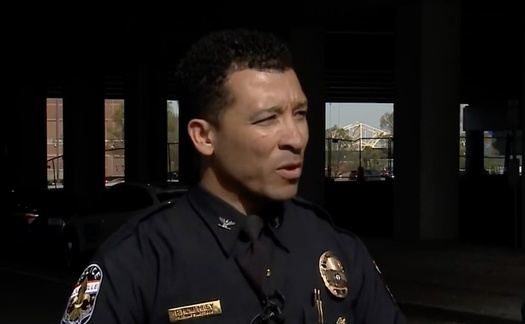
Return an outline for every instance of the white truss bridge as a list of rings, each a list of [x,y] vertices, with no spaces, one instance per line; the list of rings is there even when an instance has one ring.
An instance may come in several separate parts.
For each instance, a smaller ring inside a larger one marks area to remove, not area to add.
[[[339,136],[336,134],[332,134],[331,138],[340,139],[338,142],[340,149],[352,149],[361,150],[367,147],[376,149],[379,148],[387,148],[388,144],[388,138],[392,135],[388,131],[377,128],[361,122],[357,122],[343,127],[342,128],[345,132],[344,137]]]

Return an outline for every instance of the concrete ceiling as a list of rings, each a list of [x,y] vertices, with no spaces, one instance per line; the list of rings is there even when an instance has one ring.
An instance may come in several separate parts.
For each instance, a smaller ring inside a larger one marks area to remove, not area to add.
[[[20,17],[15,25],[5,25],[4,30],[13,31],[6,39],[8,59],[6,66],[18,77],[35,76],[46,83],[49,97],[60,96],[62,87],[71,73],[97,70],[103,75],[106,85],[106,97],[111,98],[123,98],[124,71],[133,62],[164,57],[168,59],[168,66],[172,68],[179,57],[182,49],[199,35],[212,28],[228,26],[259,26],[278,31],[285,23],[278,24],[274,21],[293,23],[322,21],[326,29],[325,50],[325,80],[327,102],[392,102],[394,93],[394,31],[395,13],[393,0],[367,0],[360,4],[326,5],[320,2],[301,9],[306,12],[317,12],[313,17],[299,12],[291,15],[296,19],[287,20],[287,11],[269,11],[267,15],[257,19],[248,14],[223,16],[195,15],[182,23],[188,11],[150,7],[146,8],[106,8],[102,7],[54,8],[47,6],[40,11],[36,8]],[[522,99],[524,67],[524,1],[514,0],[495,2],[464,0],[462,8],[461,71],[461,101]],[[156,46],[162,50],[156,52],[151,50]],[[209,12],[215,11],[206,5]]]

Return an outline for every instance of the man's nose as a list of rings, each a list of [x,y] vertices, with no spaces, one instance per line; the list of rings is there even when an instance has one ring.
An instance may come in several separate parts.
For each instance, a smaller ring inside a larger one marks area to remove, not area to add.
[[[304,148],[306,132],[303,128],[307,128],[305,120],[300,122],[293,120],[286,122],[283,126],[283,130],[282,135],[280,141],[280,148],[284,150],[289,150],[298,153]]]

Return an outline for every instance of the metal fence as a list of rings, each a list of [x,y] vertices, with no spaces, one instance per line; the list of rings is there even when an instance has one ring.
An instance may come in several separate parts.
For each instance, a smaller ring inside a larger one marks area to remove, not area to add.
[[[106,179],[116,178],[125,176],[125,149],[122,143],[118,144],[112,143],[105,148],[105,175]],[[62,154],[47,159],[47,180],[49,186],[57,188],[62,186],[64,177],[64,165],[63,154]],[[178,141],[167,143],[167,180],[178,180],[179,158],[179,145]]]
[[[353,140],[349,139],[335,138],[325,138],[325,172],[327,177],[336,178],[347,178],[360,167],[374,174],[385,174],[391,176],[395,175],[394,164],[394,137],[385,137],[383,138],[362,138]],[[486,174],[504,174],[509,159],[514,151],[511,147],[508,137],[496,137],[486,136],[484,140],[484,152],[483,163]],[[458,167],[458,172],[464,172],[466,163],[466,138],[460,135],[459,139],[460,143]],[[516,154],[515,157],[521,160],[521,154]]]
[[[385,174],[391,176],[395,175],[394,164],[394,137],[386,137],[382,138],[362,138],[353,140],[340,138],[325,138],[325,173],[327,177],[336,178],[347,178],[360,167],[374,174]],[[503,174],[509,157],[509,147],[508,138],[496,137],[485,137],[484,148],[484,168],[488,174]],[[122,142],[118,146],[114,143],[106,147],[106,178],[123,177],[125,173],[125,151]],[[49,185],[60,186],[63,181],[63,155],[58,155],[47,160],[47,177]],[[168,180],[178,179],[179,161],[179,141],[167,142],[167,170]],[[460,173],[465,170],[466,158],[466,138],[461,136],[460,141],[458,168]],[[521,155],[517,155],[520,160]]]
[[[393,137],[385,137],[383,138],[362,138],[354,140],[337,138],[325,138],[325,146],[326,176],[334,178],[345,177],[349,177],[353,171],[355,171],[360,167],[375,174],[388,174],[393,175],[394,171],[393,156]]]

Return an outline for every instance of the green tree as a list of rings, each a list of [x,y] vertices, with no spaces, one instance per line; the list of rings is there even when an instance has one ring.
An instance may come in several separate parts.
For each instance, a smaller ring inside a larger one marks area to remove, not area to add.
[[[361,157],[362,161],[362,165],[365,170],[371,170],[380,171],[385,166],[381,163],[386,157],[385,152],[379,149],[375,149],[369,146],[365,146],[362,151]]]
[[[124,148],[124,103],[120,102],[114,111],[112,118],[112,124],[108,128],[107,139],[109,142],[111,148]]]
[[[336,125],[335,125],[330,128],[326,129],[325,133],[325,137],[327,138],[334,139],[346,139],[346,140],[350,139],[349,132],[342,128],[340,128]]]
[[[348,131],[335,125],[325,130],[326,146],[326,155],[325,160],[330,169],[332,176],[349,171],[352,159],[352,155],[351,148],[353,143]]]
[[[394,113],[392,112],[385,112],[380,118],[380,129],[388,131],[393,137],[394,131]]]
[[[511,148],[507,145],[512,146],[513,137],[511,131],[497,131],[495,132],[485,132],[484,137],[485,135],[485,141],[490,143],[491,149],[490,148],[486,155],[495,155],[493,156],[501,155],[505,155],[506,150]],[[518,135],[518,139],[519,137],[521,135]]]

